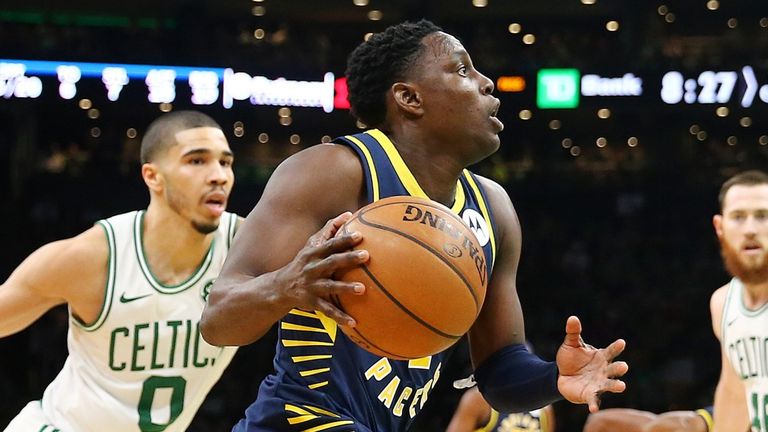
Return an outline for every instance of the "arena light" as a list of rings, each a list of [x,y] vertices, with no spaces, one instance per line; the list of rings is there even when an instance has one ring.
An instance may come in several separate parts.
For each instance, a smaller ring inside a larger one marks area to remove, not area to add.
[[[496,88],[501,92],[521,92],[525,90],[526,86],[526,81],[524,77],[520,76],[501,76],[497,79]]]

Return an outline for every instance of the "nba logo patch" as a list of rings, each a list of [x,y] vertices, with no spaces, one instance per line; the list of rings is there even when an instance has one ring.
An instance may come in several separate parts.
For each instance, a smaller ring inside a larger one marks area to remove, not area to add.
[[[475,235],[481,246],[485,246],[490,239],[490,234],[488,225],[482,215],[474,209],[466,209],[461,216],[463,220]]]

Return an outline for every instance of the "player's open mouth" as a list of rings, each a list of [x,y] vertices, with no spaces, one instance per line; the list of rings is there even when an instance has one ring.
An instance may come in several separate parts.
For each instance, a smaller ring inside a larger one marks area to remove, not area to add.
[[[227,201],[227,197],[225,193],[221,192],[213,192],[205,197],[204,202],[205,206],[216,216],[220,216],[225,210]]]
[[[500,105],[500,102],[497,98],[493,107],[489,115],[491,120],[495,125],[498,130],[498,131],[502,131],[504,127],[503,123],[497,117]]]

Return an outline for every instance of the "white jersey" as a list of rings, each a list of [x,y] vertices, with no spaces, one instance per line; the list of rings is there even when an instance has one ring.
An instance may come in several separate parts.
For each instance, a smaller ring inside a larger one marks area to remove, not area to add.
[[[69,355],[62,370],[45,391],[42,401],[42,409],[51,426],[64,432],[95,431],[185,431],[207,394],[230,362],[236,351],[234,347],[221,348],[209,345],[200,337],[199,322],[210,288],[221,269],[235,231],[237,215],[225,212],[210,248],[197,270],[185,282],[172,286],[165,285],[156,280],[147,263],[142,249],[142,226],[144,211],[134,211],[97,222],[105,231],[109,245],[108,271],[104,302],[98,320],[87,326],[71,315],[68,336]]]
[[[722,349],[726,352],[730,363],[745,385],[747,403],[753,432],[768,432],[768,303],[755,310],[748,309],[744,304],[744,287],[741,281],[735,278],[730,282],[723,312],[722,329]]]

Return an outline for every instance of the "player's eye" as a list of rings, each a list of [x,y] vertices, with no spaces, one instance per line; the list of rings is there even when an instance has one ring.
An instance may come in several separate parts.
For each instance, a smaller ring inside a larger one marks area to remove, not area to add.
[[[467,68],[465,65],[461,65],[457,71],[460,76],[466,77],[467,75]]]

